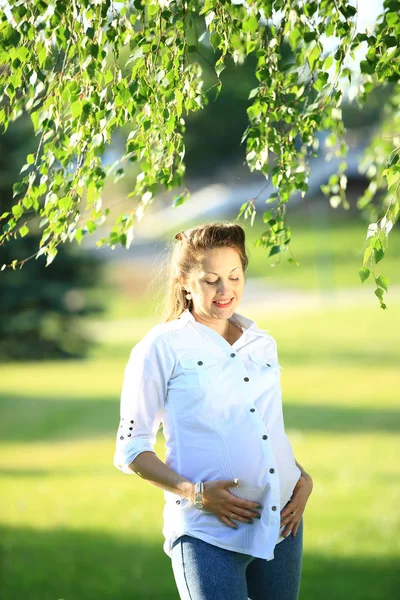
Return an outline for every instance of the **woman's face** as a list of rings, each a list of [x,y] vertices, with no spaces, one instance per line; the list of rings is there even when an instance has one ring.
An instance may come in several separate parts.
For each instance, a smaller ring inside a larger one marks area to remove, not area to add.
[[[198,266],[192,271],[187,281],[182,280],[185,289],[191,293],[194,313],[205,319],[226,319],[231,316],[240,302],[245,283],[244,274],[239,254],[234,248],[217,248],[204,253],[200,258]]]

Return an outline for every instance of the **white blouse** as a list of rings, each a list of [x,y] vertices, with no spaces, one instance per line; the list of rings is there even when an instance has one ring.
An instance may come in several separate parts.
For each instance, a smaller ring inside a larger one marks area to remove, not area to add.
[[[261,519],[253,519],[253,525],[236,521],[237,529],[229,528],[214,514],[205,510],[200,511],[186,498],[164,490],[164,551],[171,557],[171,545],[180,535],[187,534],[217,546],[269,560],[274,559],[274,546],[281,541],[280,512],[290,498],[301,473],[295,462],[293,451],[284,429],[280,380],[280,370],[275,339],[264,330],[258,329],[253,321],[235,312],[229,320],[243,330],[241,337],[231,345],[213,329],[196,321],[190,311],[186,309],[178,319],[154,326],[134,347],[126,367],[121,397],[120,420],[113,464],[125,473],[132,474],[128,466],[142,451],[153,451],[157,432],[162,421],[165,439],[166,465],[192,482],[239,478],[239,485],[229,490],[233,495],[262,504]]]

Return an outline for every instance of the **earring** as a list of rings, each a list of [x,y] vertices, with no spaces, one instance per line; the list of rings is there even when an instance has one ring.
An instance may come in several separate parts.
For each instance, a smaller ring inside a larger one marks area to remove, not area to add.
[[[187,300],[191,300],[192,298],[191,294],[189,293],[188,292],[185,296]]]

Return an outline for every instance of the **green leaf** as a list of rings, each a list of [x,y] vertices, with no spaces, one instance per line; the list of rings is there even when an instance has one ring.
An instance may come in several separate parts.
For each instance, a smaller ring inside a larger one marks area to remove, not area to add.
[[[74,102],[71,105],[71,114],[73,119],[75,119],[79,117],[81,115],[83,106],[81,101],[79,100]]]
[[[112,81],[113,79],[113,74],[111,70],[109,69],[105,71],[104,75],[104,79],[105,85],[106,85]]]
[[[224,63],[220,63],[215,66],[215,71],[218,77],[219,77],[222,71],[225,70],[226,66]]]
[[[319,75],[317,80],[315,81],[314,86],[318,91],[321,91],[326,84],[327,84],[329,76],[328,73],[322,72]]]
[[[96,231],[97,227],[95,223],[93,221],[89,220],[86,223],[87,230],[88,230],[90,234],[94,233]]]
[[[258,20],[253,14],[251,17],[245,20],[244,21],[242,27],[244,32],[248,32],[253,33],[259,28]]]
[[[47,55],[45,47],[42,46],[41,48],[37,48],[36,51],[36,52],[40,67],[43,67],[43,65],[46,59]]]
[[[349,19],[358,13],[355,7],[351,5],[347,4],[343,4],[339,6],[339,8],[340,12],[347,18],[345,19]]]
[[[19,218],[23,215],[24,211],[21,205],[17,204],[12,207],[12,212],[14,216],[18,219]]]
[[[370,258],[372,254],[373,250],[373,247],[369,246],[365,249],[363,257],[363,260],[364,266]]]
[[[395,12],[388,12],[386,15],[386,21],[389,26],[390,28],[398,23],[399,23],[400,19],[399,14]]]
[[[189,198],[190,197],[190,193],[188,191],[184,191],[184,192],[178,194],[174,196],[172,205],[173,207],[177,207],[181,205],[186,202]]]
[[[315,45],[313,49],[307,54],[307,57],[311,71],[314,69],[315,64],[318,59],[320,55],[320,49],[318,45]]]
[[[388,286],[390,282],[389,278],[382,275],[380,275],[375,280],[377,285],[382,288],[387,292],[388,290]]]
[[[304,41],[307,43],[316,40],[318,35],[316,31],[310,31],[304,33]]]
[[[293,51],[295,51],[302,37],[301,31],[295,26],[294,26],[289,35],[288,38],[289,43]]]
[[[370,270],[368,268],[364,267],[358,271],[362,283],[368,278],[370,274]]]
[[[375,67],[371,63],[366,60],[364,60],[360,62],[360,69],[362,73],[369,74],[373,74],[375,71]]]
[[[58,250],[55,248],[50,248],[47,253],[46,256],[46,267],[50,265],[53,261],[58,253]]]
[[[279,253],[280,253],[281,249],[280,245],[276,245],[272,247],[269,253],[269,257],[270,257]]]
[[[385,253],[382,247],[378,247],[377,249],[375,246],[374,251],[374,255],[375,261],[376,263],[380,262],[383,258]]]
[[[25,225],[24,225],[19,229],[19,233],[21,237],[23,237],[29,233],[29,228]]]

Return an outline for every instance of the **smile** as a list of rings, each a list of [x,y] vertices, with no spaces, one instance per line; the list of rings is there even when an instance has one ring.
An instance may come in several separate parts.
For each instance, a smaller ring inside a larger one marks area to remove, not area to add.
[[[221,308],[225,308],[230,306],[233,302],[233,297],[231,300],[227,301],[213,301],[213,302],[217,307]]]

